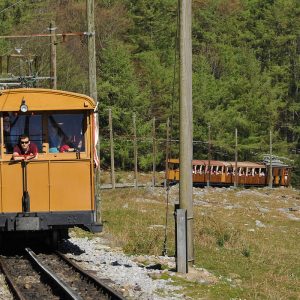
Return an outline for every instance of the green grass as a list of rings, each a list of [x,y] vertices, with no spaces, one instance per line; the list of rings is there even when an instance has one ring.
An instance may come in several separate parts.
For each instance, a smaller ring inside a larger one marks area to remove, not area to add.
[[[197,188],[194,200],[206,201],[209,205],[194,206],[194,228],[195,266],[207,269],[217,280],[213,283],[204,284],[183,278],[174,272],[173,281],[183,287],[180,292],[194,299],[300,299],[300,261],[299,256],[300,234],[300,221],[291,220],[280,210],[298,206],[298,210],[289,212],[300,219],[300,201],[299,192],[291,189],[259,189],[251,190],[209,189],[209,192]],[[155,193],[150,189],[121,189],[113,191],[109,190],[102,191],[102,200],[104,231],[104,235],[110,238],[113,245],[121,246],[127,254],[144,254],[161,255],[164,242],[166,206],[166,195],[162,189],[157,189]],[[174,226],[173,205],[170,205],[168,213],[167,241],[168,255],[174,255]],[[176,188],[171,190],[170,201],[174,201],[179,196]],[[261,221],[263,228],[256,225],[257,221]]]

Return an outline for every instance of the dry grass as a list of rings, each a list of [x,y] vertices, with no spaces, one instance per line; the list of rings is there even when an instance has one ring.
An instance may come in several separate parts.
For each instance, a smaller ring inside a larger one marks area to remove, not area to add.
[[[255,189],[251,190],[211,189],[194,189],[194,218],[195,262],[196,266],[206,268],[219,278],[219,283],[212,285],[205,285],[180,282],[186,287],[185,294],[195,299],[199,299],[199,295],[205,299],[300,299],[300,261],[299,256],[300,234],[300,192],[292,189]],[[165,228],[166,202],[166,192],[162,189],[126,189],[102,191],[102,201],[104,233],[109,236],[114,244],[122,247],[127,253],[160,255],[163,249]],[[168,233],[167,246],[169,255],[174,255],[174,229],[173,204],[178,195],[178,187],[172,187],[169,199],[171,203],[169,208],[167,233]]]
[[[134,184],[134,172],[116,171],[115,172],[115,179],[116,183],[133,184]],[[138,173],[138,179],[137,177],[138,184],[147,184],[152,183],[153,172],[148,172],[150,173]],[[104,184],[111,184],[111,175],[110,171],[103,171],[105,170],[101,171],[101,183]],[[162,183],[163,183],[165,174],[164,172],[156,172],[155,175],[156,184],[158,185]]]

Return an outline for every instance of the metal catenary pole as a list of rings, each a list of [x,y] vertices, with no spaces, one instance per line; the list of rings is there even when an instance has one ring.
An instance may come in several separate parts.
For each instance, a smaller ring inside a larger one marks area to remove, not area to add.
[[[115,171],[114,154],[114,146],[113,133],[112,116],[112,111],[113,110],[109,109],[109,122],[110,140],[110,144],[111,162],[111,179],[112,189],[115,189]]]
[[[193,225],[193,199],[192,170],[193,148],[193,131],[192,122],[193,118],[192,109],[192,42],[191,31],[192,9],[192,5],[191,0],[181,0],[180,3],[180,193],[180,209],[186,209],[187,213],[187,256],[188,264],[192,265],[194,261]]]

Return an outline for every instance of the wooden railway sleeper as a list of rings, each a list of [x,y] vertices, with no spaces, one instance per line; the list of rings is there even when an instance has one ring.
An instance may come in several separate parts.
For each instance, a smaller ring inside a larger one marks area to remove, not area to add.
[[[100,286],[103,292],[104,293],[110,297],[109,299],[114,300],[126,300],[126,298],[124,297],[119,293],[114,290],[106,284],[101,280],[97,278],[93,275],[84,270],[76,264],[71,261],[70,259],[60,252],[59,251],[55,251],[56,254],[70,266],[73,268],[82,275],[82,276],[87,278],[97,286]]]
[[[83,300],[83,298],[72,290],[72,289],[68,284],[64,282],[60,279],[57,276],[41,263],[40,263],[38,259],[32,250],[28,248],[24,249],[30,257],[34,263],[36,265],[41,269],[42,269],[44,273],[55,285],[59,287],[61,291],[65,294],[66,298],[66,299],[79,300]]]

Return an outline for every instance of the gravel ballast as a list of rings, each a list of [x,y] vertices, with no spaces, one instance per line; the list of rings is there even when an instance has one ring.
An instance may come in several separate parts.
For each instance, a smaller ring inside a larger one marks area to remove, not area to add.
[[[110,248],[107,244],[106,240],[98,237],[93,239],[72,237],[70,240],[61,245],[61,249],[65,252],[69,253],[68,257],[72,259],[82,267],[87,270],[91,270],[98,278],[110,279],[110,285],[120,291],[128,299],[154,300],[169,299],[186,299],[180,292],[180,287],[173,285],[171,277],[166,280],[153,278],[158,278],[164,273],[169,273],[168,269],[175,268],[174,258],[164,257],[136,256],[127,256],[118,248]],[[162,265],[167,266],[167,270],[162,270],[156,266]],[[148,261],[147,267],[143,265],[143,261]],[[153,260],[153,264],[149,263]]]

